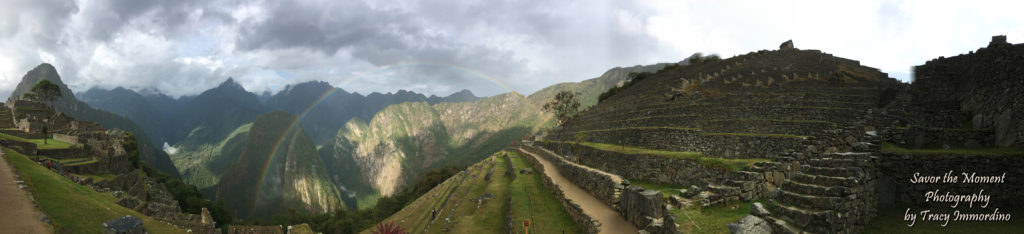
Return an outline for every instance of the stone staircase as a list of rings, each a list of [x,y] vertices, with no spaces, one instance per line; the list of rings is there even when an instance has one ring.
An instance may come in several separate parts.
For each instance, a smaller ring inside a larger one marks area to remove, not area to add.
[[[768,203],[767,208],[770,213],[761,215],[772,227],[775,233],[859,233],[870,219],[875,215],[875,173],[871,153],[833,153],[820,155],[793,164],[796,168],[792,175],[784,181]]]

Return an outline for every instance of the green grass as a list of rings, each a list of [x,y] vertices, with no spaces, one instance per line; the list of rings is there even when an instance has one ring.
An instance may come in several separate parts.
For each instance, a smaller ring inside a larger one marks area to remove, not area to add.
[[[733,202],[725,205],[706,207],[701,207],[697,204],[687,208],[670,210],[670,213],[675,216],[676,221],[679,225],[679,231],[682,233],[730,233],[727,226],[730,223],[736,222],[745,216],[749,214],[749,209],[752,202]]]
[[[582,228],[576,223],[571,218],[554,195],[543,186],[541,175],[538,170],[533,170],[538,173],[526,174],[518,174],[515,180],[511,183],[510,192],[512,197],[511,204],[511,220],[518,225],[525,219],[531,219],[531,232],[542,233],[582,233]],[[516,152],[509,152],[512,162],[515,172],[525,168],[533,168]],[[521,226],[517,226],[517,231],[523,231]]]
[[[891,143],[882,143],[881,151],[885,153],[908,154],[951,154],[974,155],[1024,155],[1024,149],[1017,147],[984,148],[962,148],[938,149],[907,149]]]
[[[131,210],[117,205],[115,199],[109,194],[96,192],[90,188],[75,183],[36,164],[25,156],[13,150],[4,148],[8,162],[16,168],[28,186],[42,210],[50,219],[57,233],[100,233],[102,223],[126,215],[131,215],[142,219],[146,230],[151,233],[185,233],[184,230],[177,229]]]
[[[696,160],[703,165],[720,169],[734,171],[740,170],[749,166],[757,162],[770,161],[769,159],[757,158],[730,159],[722,158],[704,157],[701,152],[690,152],[672,151],[642,148],[602,143],[588,142],[582,142],[579,144],[589,147],[604,151],[610,151],[634,155],[640,154],[662,156],[675,158]],[[556,143],[577,144],[573,142],[570,142],[550,141]]]
[[[773,137],[792,138],[805,139],[809,136],[805,136],[786,134],[773,134],[751,133],[702,133],[703,136],[744,136],[767,137]]]
[[[661,129],[680,130],[689,131],[693,131],[700,130],[697,128],[693,128],[673,127],[629,127],[625,128],[615,128],[607,129],[587,130],[579,131],[576,133],[598,132],[612,131],[627,130],[640,130]]]
[[[500,233],[505,231],[505,215],[509,208],[505,202],[509,195],[508,191],[510,181],[503,175],[506,170],[504,157],[497,157],[493,164],[481,168],[478,173],[467,194],[462,197],[462,203],[456,207],[456,213],[462,217],[453,217],[459,223],[450,229],[452,233]],[[471,199],[480,197],[487,193],[493,194],[494,197],[481,203],[478,207],[477,201]],[[483,179],[485,175],[489,170],[489,167],[494,167],[494,171],[489,182]]]
[[[648,190],[657,190],[662,194],[664,198],[668,198],[672,195],[678,194],[680,189],[688,188],[688,185],[680,185],[664,184],[639,180],[630,180],[630,185],[635,186],[642,187]]]
[[[24,142],[28,142],[36,144],[38,149],[66,149],[72,147],[73,145],[69,143],[56,140],[51,138],[47,139],[44,145],[44,139],[27,139],[16,136],[0,133],[0,139],[9,140],[19,141]]]
[[[877,215],[865,228],[864,233],[962,233],[966,234],[981,233],[1018,233],[1024,229],[1024,222],[1020,221],[1017,217],[1012,217],[1010,221],[1006,222],[1000,221],[987,221],[983,222],[977,221],[955,221],[951,220],[947,226],[943,227],[941,225],[946,222],[922,221],[919,213],[917,219],[913,227],[907,226],[911,223],[904,221],[904,214],[908,211],[904,208],[880,208]],[[965,213],[992,213],[991,209],[961,209],[960,212]],[[1006,210],[1000,209],[1000,213],[1006,214],[1019,215],[1019,210]],[[934,213],[952,213],[950,208],[944,209],[930,209]],[[924,209],[911,209],[911,212],[918,212]]]
[[[800,123],[832,123],[828,121],[818,120],[791,120],[773,119],[769,119],[747,118],[733,118],[731,119],[721,119],[709,120],[712,122],[735,121],[764,121],[777,122]]]

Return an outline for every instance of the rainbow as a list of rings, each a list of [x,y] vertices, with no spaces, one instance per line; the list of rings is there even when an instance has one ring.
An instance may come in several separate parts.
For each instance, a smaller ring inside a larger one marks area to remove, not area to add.
[[[451,69],[472,75],[472,77],[483,79],[492,83],[508,92],[514,92],[508,85],[493,77],[482,72],[453,64],[430,62],[420,62],[406,62],[376,67],[367,71],[356,74],[344,80],[335,88],[322,93],[314,102],[307,107],[289,124],[287,128],[276,141],[262,169],[253,201],[254,211],[259,197],[260,192],[270,166],[276,157],[278,149],[282,146],[287,135],[295,130],[301,120],[305,118],[313,109],[329,97],[335,94],[341,87],[351,83],[362,78],[368,77],[374,74],[392,69],[403,67],[424,66],[437,66]],[[540,109],[528,100],[522,95],[518,95],[519,99],[524,103],[531,106],[539,111]]]

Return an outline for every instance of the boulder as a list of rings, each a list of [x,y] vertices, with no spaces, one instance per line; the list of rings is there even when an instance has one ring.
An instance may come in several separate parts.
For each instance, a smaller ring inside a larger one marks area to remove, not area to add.
[[[759,202],[756,202],[751,205],[751,214],[759,217],[763,217],[769,215],[770,213],[763,205],[763,204]]]
[[[764,220],[758,217],[751,215],[747,215],[739,221],[735,223],[728,224],[728,227],[731,233],[736,234],[771,234],[771,228],[769,224]]]

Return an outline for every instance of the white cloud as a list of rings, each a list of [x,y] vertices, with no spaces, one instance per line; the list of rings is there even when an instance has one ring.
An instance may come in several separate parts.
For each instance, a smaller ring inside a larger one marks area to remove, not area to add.
[[[172,96],[196,94],[232,76],[252,92],[275,91],[290,83],[322,79],[357,93],[388,92],[404,89],[442,95],[467,87],[478,94],[489,95],[510,91],[480,76],[490,77],[522,93],[529,93],[556,82],[575,81],[598,76],[610,67],[678,61],[697,51],[729,56],[775,47],[781,42],[792,38],[799,48],[815,49],[857,60],[906,80],[911,67],[934,57],[960,54],[985,46],[990,36],[1005,33],[1013,43],[1024,40],[1024,2],[875,1],[837,2],[809,1],[687,1],[665,0],[637,1],[462,1],[455,3],[443,0],[363,2],[310,0],[294,2],[262,1],[258,0],[135,2],[38,0],[0,2],[0,96],[6,96],[26,71],[43,61],[55,64],[67,84],[78,93],[92,87],[111,88],[119,86],[135,89],[153,87]],[[421,64],[393,67],[397,64]]]

